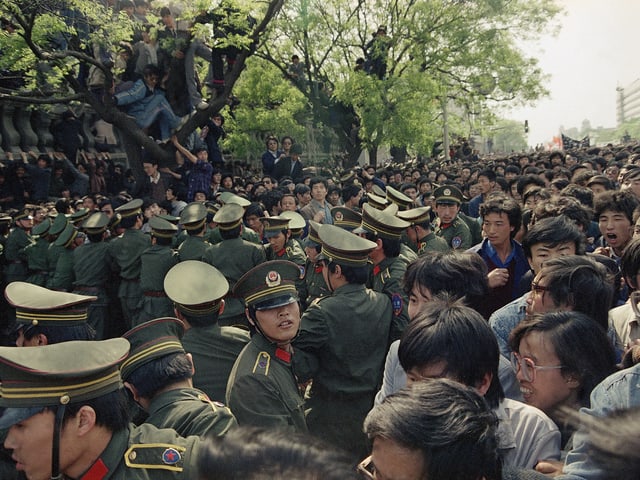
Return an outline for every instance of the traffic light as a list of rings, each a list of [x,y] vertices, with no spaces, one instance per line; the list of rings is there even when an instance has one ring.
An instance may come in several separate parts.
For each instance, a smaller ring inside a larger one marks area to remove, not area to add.
[[[529,127],[528,120],[525,120],[524,125],[524,132],[527,133],[529,132]]]
[[[443,151],[443,142],[441,141],[436,141],[433,146],[432,149],[432,158],[437,158]]]

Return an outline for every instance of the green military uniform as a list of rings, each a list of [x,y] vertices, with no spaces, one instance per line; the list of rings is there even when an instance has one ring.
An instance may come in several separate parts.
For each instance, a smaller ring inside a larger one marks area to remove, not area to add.
[[[403,211],[397,213],[398,217],[411,223],[415,230],[417,236],[418,232],[417,228],[420,227],[424,230],[430,233],[418,239],[416,247],[417,254],[421,256],[431,251],[448,252],[450,249],[445,240],[437,236],[431,230],[431,207],[425,206]]]
[[[107,336],[106,325],[108,321],[108,312],[109,302],[106,287],[109,281],[111,273],[111,262],[108,243],[103,241],[95,242],[89,241],[75,249],[73,255],[75,281],[73,292],[86,295],[95,295],[98,299],[90,304],[88,311],[88,323],[96,330],[96,339],[101,340]],[[106,214],[99,212],[90,216],[83,224],[83,230],[90,235],[103,235],[110,221]]]
[[[28,275],[25,252],[25,248],[29,245],[33,243],[33,239],[28,232],[16,225],[7,238],[5,246],[4,255],[6,264],[4,272],[5,280],[6,284],[16,281],[24,281]],[[29,217],[28,211],[23,211],[15,217],[16,221]]]
[[[298,387],[292,364],[292,353],[285,340],[279,345],[264,335],[257,318],[257,311],[281,308],[298,301],[295,285],[299,272],[297,265],[287,261],[274,261],[264,263],[247,272],[235,285],[234,294],[244,298],[248,308],[254,314],[255,330],[250,342],[244,349],[238,358],[230,375],[226,395],[227,403],[236,417],[240,425],[249,425],[270,428],[285,428],[300,431],[307,431],[304,413],[304,403]],[[300,319],[296,316],[291,320],[296,326]],[[293,331],[291,337],[296,336]]]
[[[427,236],[419,240],[418,245],[418,255],[421,256],[433,251],[438,252],[447,252],[451,250],[445,239],[436,236],[434,232],[430,232]]]
[[[185,387],[183,380],[178,381],[162,377],[149,379],[151,383],[161,382],[159,392],[146,399],[151,401],[146,409],[148,416],[145,422],[160,428],[172,428],[185,437],[190,435],[205,436],[215,435],[220,436],[237,425],[234,417],[224,405],[210,401],[206,394],[194,388]],[[129,356],[122,363],[120,369],[123,380],[131,383],[135,389],[138,388],[132,375],[140,369],[169,355],[186,355],[181,342],[185,329],[185,324],[179,319],[168,317],[155,319],[142,323],[122,335],[132,344]]]
[[[25,255],[29,274],[25,281],[40,286],[46,287],[48,275],[47,266],[47,253],[49,245],[48,236],[48,232],[52,222],[46,217],[41,223],[33,227],[31,233],[36,238],[35,242],[25,247]]]
[[[92,342],[77,341],[28,349],[5,347],[0,348],[0,371],[1,385],[0,406],[5,407],[0,418],[0,428],[8,428],[40,412],[46,407],[62,413],[67,404],[78,405],[122,389],[118,365],[126,355],[129,347],[127,340],[119,338],[104,341]],[[42,451],[42,458],[53,457],[51,478],[64,478],[69,472],[84,468],[84,472],[79,478],[87,480],[114,480],[118,479],[137,480],[191,479],[199,477],[196,467],[201,441],[198,437],[181,438],[174,430],[159,430],[149,424],[138,428],[131,426],[114,431],[106,431],[108,445],[96,456],[88,451],[93,447],[75,438],[67,441],[72,442],[66,446],[82,453],[57,468],[60,453],[54,441],[53,452]],[[61,435],[62,415],[54,420],[54,435]],[[32,465],[27,463],[25,470],[31,469]],[[101,428],[94,424],[86,428]],[[7,436],[12,437],[12,429]],[[33,458],[32,463],[40,461]]]
[[[73,284],[75,280],[74,267],[73,259],[74,259],[74,242],[78,233],[76,229],[72,224],[68,224],[63,231],[54,242],[54,246],[62,247],[55,265],[55,269],[52,277],[48,277],[47,288],[55,290],[70,292],[73,288]]]
[[[390,186],[386,186],[386,199],[390,202],[398,206],[399,210],[403,211],[408,210],[413,203],[412,199],[400,191]]]
[[[404,255],[395,257],[384,257],[373,266],[368,284],[373,290],[387,295],[391,301],[393,309],[393,316],[391,324],[391,341],[399,339],[409,321],[408,306],[408,298],[403,286],[403,281],[407,266],[417,255],[405,246]],[[384,210],[378,210],[368,205],[363,205],[362,224],[361,229],[356,229],[355,232],[375,233],[381,241],[400,242],[400,237],[403,231],[410,226],[409,222],[395,216],[398,207],[394,204]]]
[[[168,271],[179,262],[177,252],[168,245],[160,245],[156,243],[147,248],[141,255],[141,267],[140,282],[143,293],[142,304],[139,317],[134,323],[138,324],[156,318],[174,315],[173,302],[168,298],[164,289],[164,278]],[[177,231],[177,227],[169,222],[153,216],[149,221],[152,231],[152,237],[173,238]]]
[[[310,432],[334,445],[359,455],[365,456],[368,450],[367,440],[362,430],[363,420],[373,405],[374,397],[380,383],[388,346],[393,313],[390,300],[386,295],[367,289],[365,285],[348,283],[335,288],[330,296],[320,298],[310,305],[302,316],[300,332],[293,343],[295,353],[293,366],[300,382],[313,381],[307,402],[308,413],[307,422]],[[322,225],[319,230],[319,237],[322,242],[321,259],[341,266],[366,267],[369,253],[375,248],[376,244],[332,225]]]
[[[53,278],[58,260],[64,249],[64,247],[55,243],[55,241],[65,229],[69,223],[65,214],[59,213],[55,218],[49,230],[50,244],[47,253],[47,262],[48,278],[47,287],[50,280]]]
[[[316,299],[331,294],[325,282],[324,277],[322,272],[323,268],[321,264],[308,258],[305,273],[305,280],[307,288],[307,296],[305,305],[309,305]],[[309,223],[309,232],[307,238],[304,240],[305,248],[316,250],[321,244],[320,240],[318,236],[318,231],[320,224],[311,220]]]
[[[461,210],[458,214],[458,218],[464,221],[464,223],[468,226],[471,233],[472,239],[472,246],[482,242],[483,238],[482,233],[482,227],[477,218],[474,218],[465,214]]]
[[[129,228],[120,236],[109,242],[109,252],[121,279],[118,292],[124,318],[126,325],[130,327],[137,318],[141,309],[142,289],[140,283],[141,261],[141,254],[151,245],[150,237],[136,228]],[[142,200],[136,199],[115,209],[123,218],[141,214]]]
[[[450,224],[443,224],[439,217],[436,221],[434,232],[436,236],[443,238],[451,249],[464,251],[470,248],[474,245],[472,234],[469,228],[465,222],[459,218],[459,213]],[[455,186],[445,185],[434,190],[434,195],[436,204],[455,205],[460,206],[463,198],[461,192]]]
[[[360,227],[362,222],[362,214],[343,206],[338,206],[331,209],[331,213],[334,225],[349,231],[353,231],[355,229]]]
[[[187,236],[177,249],[180,261],[194,260],[201,261],[204,257],[207,251],[211,248],[211,244],[204,239],[204,237],[198,236]]]
[[[195,387],[205,392],[213,400],[224,400],[229,376],[232,368],[241,351],[250,340],[248,331],[234,327],[221,327],[217,322],[222,299],[228,292],[228,282],[220,271],[208,264],[196,261],[180,262],[170,270],[164,280],[165,292],[174,303],[178,316],[190,324],[191,328],[186,331],[182,341],[185,351],[192,355],[195,371],[193,382]]]
[[[296,283],[299,299],[307,299],[306,283],[304,279],[306,271],[306,255],[300,245],[296,240],[289,238],[282,249],[276,253],[270,244],[266,246],[266,257],[268,261],[277,260],[286,260],[294,263],[299,266],[300,273]],[[272,236],[280,234],[283,230],[287,230],[290,220],[286,218],[277,217],[265,217],[259,218],[263,225],[263,235],[268,238]]]
[[[230,238],[212,246],[204,255],[203,261],[214,266],[224,275],[232,289],[236,283],[245,273],[266,260],[265,252],[263,247],[239,238]],[[214,217],[214,220],[222,231],[231,231],[241,226],[244,210],[240,205],[229,203],[220,208]],[[224,311],[219,318],[219,322],[224,325],[247,325],[244,302],[239,298],[231,295],[226,297]]]
[[[198,202],[193,202],[186,206],[181,213],[180,222],[188,236],[181,242],[178,248],[179,260],[181,261],[194,260],[201,261],[207,251],[212,245],[204,239],[204,231],[207,213],[207,208],[202,204]]]

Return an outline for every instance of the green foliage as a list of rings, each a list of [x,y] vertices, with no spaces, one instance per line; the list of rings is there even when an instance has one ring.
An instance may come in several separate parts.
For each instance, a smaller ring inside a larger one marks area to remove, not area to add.
[[[506,153],[523,151],[527,149],[528,143],[524,132],[523,123],[516,121],[503,119],[498,121],[492,129],[493,133],[493,150]]]

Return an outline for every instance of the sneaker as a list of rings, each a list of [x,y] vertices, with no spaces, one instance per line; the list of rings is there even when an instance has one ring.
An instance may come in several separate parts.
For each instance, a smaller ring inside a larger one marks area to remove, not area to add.
[[[198,111],[202,111],[206,110],[211,106],[206,101],[202,100],[197,104],[196,108]]]

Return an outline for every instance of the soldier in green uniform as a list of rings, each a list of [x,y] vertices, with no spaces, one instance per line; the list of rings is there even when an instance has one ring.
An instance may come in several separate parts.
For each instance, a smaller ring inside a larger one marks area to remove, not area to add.
[[[69,223],[65,214],[59,213],[54,219],[49,230],[49,242],[50,242],[47,253],[47,268],[48,274],[47,279],[48,281],[53,277],[58,259],[65,247],[58,245],[56,245],[55,242],[59,236],[65,229]]]
[[[199,202],[194,202],[187,205],[180,214],[180,223],[187,235],[178,248],[179,258],[180,261],[193,260],[202,260],[206,252],[212,245],[204,239],[207,210],[206,206]]]
[[[237,358],[250,339],[248,331],[237,327],[219,326],[218,321],[220,313],[224,310],[226,303],[223,299],[228,292],[229,286],[227,281],[220,271],[208,264],[197,261],[181,262],[170,270],[164,280],[164,288],[170,298],[174,303],[175,316],[190,326],[182,339],[183,347],[192,357],[195,368],[193,380],[194,386],[203,391],[213,400],[224,400],[230,373]]]
[[[398,206],[398,209],[401,211],[408,210],[413,204],[413,200],[409,197],[400,191],[390,186],[386,186],[386,197],[388,201]]]
[[[461,191],[454,186],[449,185],[445,185],[435,189],[434,194],[436,207],[435,209],[438,216],[435,227],[435,235],[444,239],[451,249],[464,251],[470,248],[473,244],[472,234],[465,222],[458,218],[458,214],[463,197]]]
[[[97,297],[50,290],[39,286],[24,282],[13,282],[5,288],[5,297],[11,306],[16,309],[16,346],[40,346],[75,340],[94,340],[95,332],[87,322],[87,308]]]
[[[78,231],[73,224],[69,223],[55,241],[54,245],[62,248],[57,259],[53,276],[48,278],[47,284],[47,288],[60,291],[71,292],[75,279],[73,258],[73,253],[77,246],[82,243],[84,239],[84,235],[80,236]]]
[[[283,218],[289,219],[289,228],[291,232],[291,238],[298,243],[299,246],[304,250],[303,242],[302,238],[305,233],[305,228],[307,228],[307,222],[303,216],[297,212],[291,211],[283,211],[278,215]]]
[[[25,252],[25,248],[33,242],[30,232],[33,225],[33,220],[29,210],[23,209],[14,216],[14,227],[6,241],[4,253],[6,265],[4,272],[5,280],[6,284],[16,281],[24,281],[28,275]]]
[[[242,222],[244,210],[239,204],[229,203],[222,206],[213,219],[217,224],[222,241],[214,245],[205,253],[203,261],[214,266],[224,275],[232,289],[235,284],[245,273],[266,260],[264,248],[260,245],[239,238],[244,228]],[[221,325],[243,325],[248,327],[244,304],[241,298],[233,296],[226,296],[224,312],[218,317]]]
[[[111,262],[108,243],[105,242],[106,230],[109,223],[109,217],[100,211],[88,217],[83,223],[83,230],[89,240],[74,250],[73,261],[75,280],[73,292],[84,295],[92,295],[98,298],[88,307],[88,323],[96,330],[96,339],[100,340],[106,338],[107,330],[109,301],[106,289],[111,273]]]
[[[49,218],[45,218],[42,222],[32,228],[31,233],[36,242],[25,247],[25,255],[29,274],[25,281],[39,286],[46,287],[48,275],[47,266],[47,253],[49,245],[49,241],[48,232],[52,222]]]
[[[120,280],[118,295],[122,308],[125,326],[130,329],[140,313],[142,294],[142,289],[140,284],[141,256],[151,243],[149,236],[140,231],[143,223],[143,217],[141,208],[143,203],[142,199],[135,199],[115,209],[120,217],[120,226],[125,229],[124,233],[109,242],[109,253],[114,262],[116,268],[119,272]]]
[[[171,248],[174,237],[177,232],[177,227],[169,222],[157,217],[152,217],[149,221],[151,231],[152,245],[141,254],[141,269],[140,282],[143,294],[140,316],[133,322],[137,324],[156,318],[173,316],[173,303],[168,297],[164,289],[164,279],[168,271],[179,262],[177,252]]]
[[[128,423],[125,397],[117,365],[127,356],[129,345],[125,339],[118,338],[109,340],[90,342],[70,342],[31,349],[0,347],[0,406],[4,408],[0,420],[0,428],[9,429],[4,445],[12,451],[18,469],[30,479],[71,478],[98,480],[116,479],[139,480],[191,479],[198,478],[196,468],[201,441],[198,437],[181,438],[175,431],[168,429],[159,430],[151,425],[144,425],[136,428]]]
[[[71,214],[68,218],[69,223],[73,224],[77,228],[79,229],[87,218],[93,213],[86,208],[82,208]]]
[[[362,220],[362,214],[346,207],[340,206],[331,208],[331,213],[333,220],[333,224],[350,232],[361,226]]]
[[[321,249],[321,243],[318,236],[318,230],[321,224],[310,220],[309,223],[309,232],[304,242],[304,249],[307,256],[307,261],[305,271],[305,279],[308,295],[305,304],[310,305],[316,299],[330,294],[322,273],[322,264],[317,261],[317,257]]]
[[[431,251],[446,252],[451,250],[444,239],[436,236],[432,230],[430,214],[431,207],[427,206],[425,207],[420,207],[404,211],[400,211],[395,215],[411,224],[406,230],[406,235],[409,240],[415,247],[419,256],[425,255],[426,253]]]
[[[300,382],[313,381],[307,401],[308,414],[307,421],[310,432],[334,445],[351,452],[359,458],[367,453],[366,438],[362,432],[362,423],[373,402],[381,378],[391,330],[392,308],[388,296],[365,288],[368,272],[368,256],[377,244],[332,225],[322,225],[319,229],[319,238],[323,245],[318,260],[323,262],[323,274],[331,295],[318,299],[310,305],[302,317],[300,332],[294,341],[294,368]]]
[[[192,380],[194,366],[190,356],[186,354],[181,342],[186,326],[180,319],[168,317],[150,320],[135,327],[123,335],[131,344],[129,355],[122,363],[120,369],[125,386],[132,394],[133,399],[149,414],[145,422],[160,428],[171,428],[184,437],[191,435],[204,436],[221,436],[238,424],[229,409],[220,403],[212,402],[204,392],[193,387]]]
[[[400,237],[402,233],[411,224],[389,213],[388,208],[382,211],[365,204],[363,208],[363,219],[361,228],[354,230],[354,233],[363,233],[368,240],[376,243],[376,248],[370,252],[369,257],[374,264],[367,285],[375,291],[383,293],[388,296],[392,304],[393,310],[391,322],[391,341],[399,339],[409,321],[408,306],[408,297],[403,288],[403,280],[407,265],[406,261],[400,257],[401,248]],[[393,211],[397,211],[394,205]]]
[[[367,197],[367,203],[378,210],[382,210],[389,206],[390,201],[385,198],[374,193],[368,193],[366,199]]]
[[[300,324],[300,308],[295,283],[299,276],[299,269],[293,262],[277,260],[264,263],[247,272],[236,284],[233,293],[244,298],[247,308],[247,314],[252,327],[251,341],[242,352],[235,363],[228,382],[226,399],[239,424],[302,431],[307,431],[304,413],[304,405],[292,364],[293,350],[290,343],[298,332]]]
[[[298,297],[303,300],[307,298],[306,284],[304,279],[306,271],[306,256],[299,243],[291,238],[291,232],[289,228],[290,219],[278,216],[273,217],[261,217],[260,219],[263,229],[263,236],[268,239],[269,244],[266,248],[266,256],[267,260],[287,260],[292,262],[299,266],[299,276],[296,282],[296,286],[298,291]],[[306,305],[302,304],[302,309],[306,309]]]
[[[408,239],[406,236],[406,230],[403,230],[400,235],[400,252],[398,256],[403,262],[407,266],[413,261],[417,259],[418,257],[417,253],[408,245]],[[398,206],[394,203],[392,203],[382,210],[386,214],[396,216],[399,211]]]

